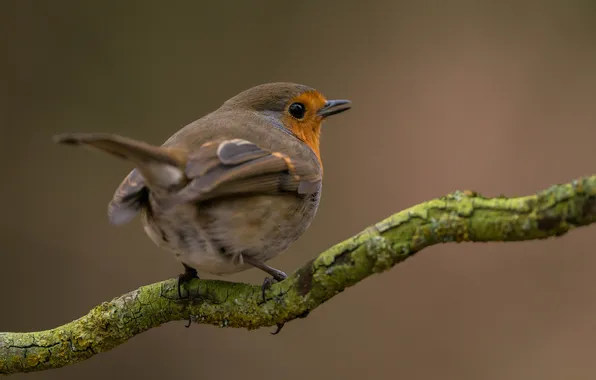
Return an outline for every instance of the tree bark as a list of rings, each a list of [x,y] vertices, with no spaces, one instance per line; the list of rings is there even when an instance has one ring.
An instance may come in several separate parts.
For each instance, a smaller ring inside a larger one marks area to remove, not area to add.
[[[596,221],[596,176],[589,176],[566,184],[553,186],[535,195],[513,198],[500,197],[486,198],[472,191],[456,191],[444,197],[425,202],[400,212],[370,227],[351,238],[332,247],[298,269],[284,281],[274,284],[266,293],[266,302],[262,299],[261,286],[212,280],[193,280],[183,287],[183,299],[178,298],[176,278],[145,286],[97,306],[86,315],[65,325],[41,332],[12,332],[0,333],[0,374],[39,371],[57,368],[76,363],[118,346],[136,335],[167,322],[184,320],[220,326],[252,329],[282,324],[297,318],[303,318],[320,305],[344,290],[373,274],[383,272],[427,247],[438,243],[457,242],[521,241],[560,236],[576,227],[585,226]]]

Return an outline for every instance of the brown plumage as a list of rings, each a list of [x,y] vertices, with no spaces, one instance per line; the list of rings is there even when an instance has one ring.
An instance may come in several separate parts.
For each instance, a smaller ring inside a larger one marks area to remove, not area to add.
[[[196,276],[197,270],[219,275],[234,273],[253,267],[260,268],[278,280],[286,278],[285,273],[264,264],[287,248],[309,227],[316,212],[320,199],[323,170],[319,147],[321,124],[326,117],[350,109],[350,101],[327,101],[321,93],[307,86],[290,83],[270,83],[251,88],[226,101],[220,108],[180,129],[160,147],[112,134],[75,133],[56,136],[55,141],[64,144],[89,146],[130,161],[135,167],[117,189],[108,207],[109,221],[116,225],[130,222],[139,212],[146,233],[157,245],[174,253],[186,268],[184,280]]]

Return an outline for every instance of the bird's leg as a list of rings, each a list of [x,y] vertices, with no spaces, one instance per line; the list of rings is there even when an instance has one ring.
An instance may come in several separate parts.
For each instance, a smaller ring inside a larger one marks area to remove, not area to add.
[[[243,260],[247,263],[271,275],[274,278],[266,277],[264,280],[261,287],[263,300],[264,302],[266,300],[265,293],[271,286],[275,281],[282,281],[288,277],[284,272],[269,266],[262,262],[243,254]],[[274,335],[278,334],[285,325],[282,323],[278,323],[276,331],[275,331],[270,334]]]
[[[243,261],[269,274],[273,277],[273,281],[271,278],[267,277],[263,280],[262,289],[263,300],[265,300],[265,291],[270,288],[274,281],[282,281],[287,278],[287,275],[283,272],[279,270],[269,266],[262,262],[246,255],[243,255]]]

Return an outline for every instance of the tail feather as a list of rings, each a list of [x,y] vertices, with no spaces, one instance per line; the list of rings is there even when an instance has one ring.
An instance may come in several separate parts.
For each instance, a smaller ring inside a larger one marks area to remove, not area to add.
[[[117,135],[94,133],[67,133],[55,136],[53,140],[57,143],[67,145],[87,145],[103,151],[123,159],[127,159],[136,163],[143,163],[150,162],[168,164],[174,166],[182,165],[183,161],[169,150],[166,148],[153,146],[144,142]]]
[[[153,185],[163,186],[167,187],[180,182],[183,176],[183,170],[186,160],[186,154],[181,151],[169,148],[154,146],[144,142],[113,134],[99,133],[67,133],[54,136],[54,142],[65,145],[84,146],[88,146],[102,151],[112,155],[132,162],[140,171],[150,187]]]

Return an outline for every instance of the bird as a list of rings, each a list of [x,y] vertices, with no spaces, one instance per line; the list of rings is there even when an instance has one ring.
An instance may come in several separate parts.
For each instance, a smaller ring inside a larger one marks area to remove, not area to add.
[[[181,298],[180,287],[203,272],[221,276],[256,267],[269,275],[262,283],[263,295],[273,282],[282,281],[287,277],[286,273],[268,265],[267,261],[281,254],[307,230],[316,214],[321,198],[323,174],[320,146],[322,124],[328,117],[350,110],[351,100],[329,100],[320,92],[306,85],[287,82],[276,82],[262,84],[246,89],[226,101],[217,109],[181,128],[160,146],[112,133],[80,132],[56,134],[53,138],[59,144],[89,147],[128,161],[133,167],[116,189],[108,205],[108,220],[113,225],[122,225],[130,222],[139,214],[146,235],[159,247],[172,253],[183,265],[185,271],[178,276],[178,291]]]

